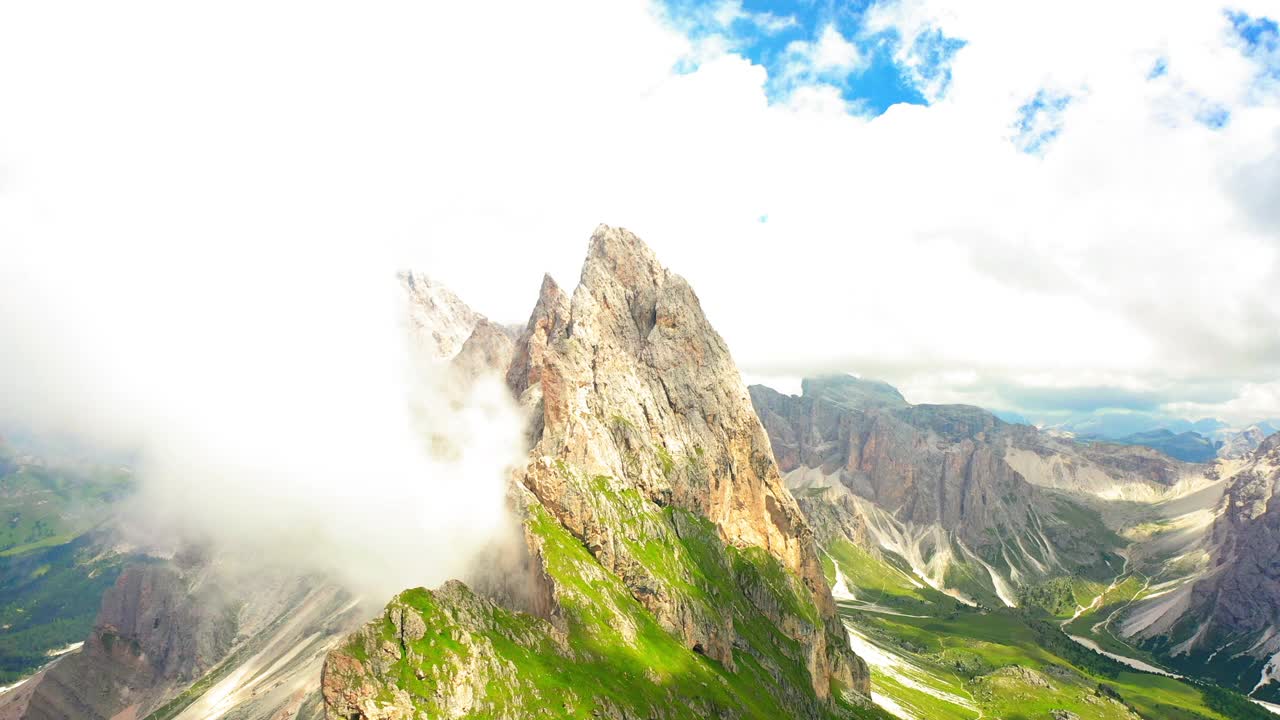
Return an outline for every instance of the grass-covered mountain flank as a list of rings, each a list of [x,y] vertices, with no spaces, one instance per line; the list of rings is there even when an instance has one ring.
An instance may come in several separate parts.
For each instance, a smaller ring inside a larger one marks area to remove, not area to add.
[[[1027,594],[1058,608],[1054,614],[1031,602],[1022,608],[974,609],[927,586],[906,571],[844,540],[830,546],[825,570],[837,589],[841,611],[858,651],[872,666],[872,694],[900,717],[922,720],[973,720],[984,717],[1011,720],[1208,720],[1265,720],[1271,714],[1237,693],[1207,684],[1139,671],[1074,642],[1063,629],[1078,608],[1098,589],[1084,581],[1058,583]]]

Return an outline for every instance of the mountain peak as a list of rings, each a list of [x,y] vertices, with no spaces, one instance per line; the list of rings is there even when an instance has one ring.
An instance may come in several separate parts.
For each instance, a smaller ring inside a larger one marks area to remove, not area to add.
[[[562,291],[552,276],[548,273],[544,272],[539,291],[539,303],[544,298],[552,294],[562,294]]]
[[[1280,449],[1280,432],[1276,432],[1265,438],[1258,447],[1255,452],[1255,457],[1262,458]]]
[[[832,374],[802,379],[802,396],[822,398],[850,409],[864,409],[886,407],[901,408],[909,405],[904,396],[894,387],[886,382],[860,378],[847,374]]]
[[[834,617],[834,604],[821,573],[810,530],[782,482],[765,435],[726,344],[706,318],[689,283],[662,266],[648,246],[628,230],[601,225],[593,233],[578,286],[566,308],[557,287],[547,285],[516,352],[511,386],[534,411],[535,443],[523,483],[575,535],[584,541],[606,569],[619,572],[662,623],[704,653],[733,667],[734,622],[680,595],[680,588],[646,571],[629,538],[599,506],[602,497],[632,493],[652,511],[669,506],[709,520],[724,542],[736,548],[759,548],[802,581],[822,621],[792,637],[810,649],[815,692],[825,698],[833,676],[850,686],[855,661],[839,648],[838,634],[828,645],[826,620]],[[653,529],[661,531],[660,514],[653,514]]]
[[[626,228],[600,224],[595,228],[590,239],[587,261],[600,257],[613,257],[623,259],[638,257],[643,259],[644,264],[657,266],[659,264],[655,255],[645,242]]]
[[[458,354],[466,340],[471,336],[477,324],[483,317],[471,308],[449,289],[422,273],[407,270],[397,273],[407,304],[407,316],[413,348],[425,358],[433,360],[448,360]]]
[[[542,357],[549,338],[566,322],[569,315],[569,299],[550,274],[544,274],[535,306],[515,347],[513,356],[507,372],[507,383],[514,394],[520,398],[532,386],[539,386],[541,378]]]
[[[844,692],[869,693],[868,667],[852,652],[820,564],[813,532],[783,484],[766,436],[724,341],[705,318],[696,295],[683,279],[665,269],[642,241],[625,229],[601,226],[593,233],[578,285],[569,298],[549,277],[544,277],[536,305],[515,348],[507,374],[509,386],[530,413],[529,452],[525,464],[513,471],[509,499],[523,525],[525,553],[517,568],[495,574],[528,599],[539,635],[530,639],[549,664],[574,666],[610,660],[587,648],[629,653],[640,633],[681,662],[678,674],[654,667],[628,684],[657,687],[728,671],[795,717],[828,717],[845,702]],[[386,622],[374,621],[355,640],[356,649],[331,654],[325,676],[326,697],[344,718],[392,685],[409,670],[366,664],[364,658],[380,657]],[[447,589],[403,595],[409,607],[389,606],[390,620],[420,615],[424,627],[438,627],[444,618],[464,618],[467,636],[480,639],[497,608],[460,601]],[[476,647],[466,657],[494,664],[468,672],[483,688],[507,682],[507,650]],[[451,689],[452,676],[427,677],[428,668],[452,668],[451,659],[417,657],[397,659],[430,687]],[[605,689],[604,703],[623,703],[610,717],[657,717],[650,707],[630,707],[646,693]],[[701,708],[703,716],[744,717],[739,698],[723,697]],[[461,714],[465,699],[425,693],[443,714]],[[567,658],[561,650],[571,646],[583,650]],[[435,646],[431,653],[449,655],[449,648]]]
[[[592,234],[586,259],[583,267],[581,281],[582,285],[593,285],[592,280],[603,274],[611,275],[624,285],[651,284],[666,273],[653,252],[639,237],[626,229],[601,224]]]

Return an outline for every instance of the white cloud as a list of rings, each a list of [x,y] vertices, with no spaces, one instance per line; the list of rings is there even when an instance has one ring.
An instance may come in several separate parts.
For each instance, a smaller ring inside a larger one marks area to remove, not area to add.
[[[1185,402],[1172,403],[1166,407],[1168,411],[1186,417],[1218,417],[1241,426],[1254,422],[1279,417],[1276,412],[1280,405],[1280,382],[1246,383],[1235,397],[1220,403],[1207,403]]]
[[[790,15],[781,16],[770,12],[758,12],[751,15],[752,22],[767,33],[774,34],[790,28],[797,27],[799,23],[794,16]]]
[[[793,15],[780,15],[767,11],[749,11],[744,8],[741,0],[723,0],[713,7],[712,17],[721,28],[728,29],[736,22],[745,21],[767,34],[775,34],[784,30],[798,26],[798,22]]]
[[[1242,386],[1275,377],[1280,349],[1276,215],[1266,203],[1275,176],[1262,160],[1280,153],[1280,105],[1255,82],[1258,60],[1243,55],[1220,8],[1210,3],[1044,4],[923,1],[880,6],[878,13],[907,39],[932,27],[967,43],[953,58],[951,85],[932,107],[898,105],[874,120],[857,116],[822,77],[806,79],[783,103],[769,103],[767,70],[733,53],[731,44],[690,40],[646,3],[463,4],[445,9],[398,1],[351,6],[294,2],[226,3],[210,10],[157,2],[4,4],[0,16],[0,230],[7,258],[0,275],[6,348],[4,388],[42,386],[41,403],[113,418],[121,406],[171,412],[155,388],[190,388],[226,412],[241,374],[286,375],[290,331],[339,354],[319,367],[361,362],[355,318],[368,310],[347,301],[399,266],[414,265],[443,279],[480,310],[502,321],[523,322],[544,269],[571,286],[592,227],[602,221],[640,232],[669,266],[688,277],[745,371],[763,376],[846,369],[903,383],[914,400],[982,398],[982,388],[955,389],[955,377],[1168,389],[1209,377]],[[1019,151],[1008,131],[1020,107],[1045,87],[1073,93],[1057,135],[1038,158]],[[828,27],[804,48],[811,68],[858,67],[849,39]],[[1195,120],[1199,102],[1219,103],[1232,112],[1228,125],[1213,131]],[[1147,79],[1157,57],[1168,58],[1167,77]]]
[[[863,59],[857,47],[849,41],[832,25],[828,24],[823,29],[811,56],[813,67],[819,71],[827,71],[850,72],[863,64]]]
[[[799,78],[825,77],[840,80],[864,65],[865,61],[857,46],[844,37],[834,25],[826,24],[814,41],[797,40],[788,44],[786,49],[787,63],[786,74]]]
[[[727,28],[735,22],[746,17],[746,12],[743,7],[741,0],[724,0],[716,5],[712,14],[714,19],[719,26]]]

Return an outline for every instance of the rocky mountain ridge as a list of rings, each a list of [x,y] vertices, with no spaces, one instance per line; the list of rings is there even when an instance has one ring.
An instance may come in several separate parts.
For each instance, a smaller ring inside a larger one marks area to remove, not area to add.
[[[281,718],[320,717],[321,704],[317,677],[326,651],[357,625],[364,613],[349,595],[320,578],[254,569],[249,577],[200,552],[187,552],[166,561],[157,560],[127,567],[104,597],[95,626],[81,648],[62,657],[0,700],[0,718],[35,720],[93,719],[192,720],[214,716],[233,718]]]
[[[1225,466],[1227,486],[1203,545],[1209,558],[1203,569],[1164,593],[1153,593],[1136,601],[1126,614],[1125,627],[1132,638],[1176,667],[1209,674],[1228,685],[1265,700],[1280,701],[1280,552],[1280,432],[1267,437],[1248,458]]]
[[[1045,420],[1040,426],[1049,432],[1080,440],[1125,445],[1140,445],[1156,449],[1184,462],[1208,463],[1217,458],[1227,459],[1244,457],[1251,453],[1265,437],[1277,431],[1277,419],[1261,420],[1241,425],[1232,425],[1219,419],[1208,418],[1192,421],[1159,413],[1109,410],[1105,409],[1079,415],[1064,421]],[[1004,417],[1026,424],[1033,424],[1021,415],[1004,413]]]
[[[821,568],[812,532],[783,484],[759,421],[722,338],[710,327],[686,281],[664,269],[640,240],[625,230],[601,226],[593,235],[577,289],[568,296],[548,277],[504,374],[513,393],[531,413],[529,459],[513,476],[511,498],[523,531],[527,562],[506,578],[522,592],[494,592],[493,598],[526,597],[520,613],[457,585],[406,592],[326,663],[323,691],[330,714],[348,718],[410,717],[415,713],[501,717],[690,717],[766,717],[773,706],[793,717],[836,717],[866,714],[867,668],[849,649]],[[598,674],[605,667],[626,667],[638,653],[647,669],[638,674],[597,681],[590,698],[571,691],[549,707],[549,685]]]
[[[1211,677],[1226,686],[1264,700],[1280,699],[1280,571],[1273,567],[1280,542],[1280,503],[1273,501],[1280,472],[1280,433],[1267,439],[1247,458],[1187,464],[1149,447],[1074,438],[1001,421],[976,407],[911,405],[888,385],[845,376],[805,380],[802,396],[785,396],[758,385],[750,389],[788,483],[825,547],[854,547],[881,559],[908,584],[919,581],[970,600],[1067,608],[1061,622],[1090,643],[1103,642],[1109,652],[1128,653],[1194,677]],[[1108,552],[1100,565],[1077,551],[1091,544]],[[1002,482],[1009,490],[990,506]],[[1091,600],[1072,588],[1090,587]]]
[[[449,289],[432,280],[429,276],[419,272],[403,271],[397,276],[404,298],[409,337],[414,346],[431,359],[448,360],[458,354],[466,340],[474,331],[477,324],[485,318],[471,308]]]
[[[836,536],[899,558],[923,581],[965,600],[1015,605],[1019,588],[1065,574],[1107,578],[1118,570],[1122,560],[1116,553],[1123,543],[1090,507],[1099,500],[1157,500],[1209,482],[1201,469],[1144,447],[1078,443],[1023,425],[1006,423],[985,410],[971,406],[911,405],[891,386],[846,375],[805,379],[800,396],[787,396],[760,385],[750,390],[788,484],[826,543]]]

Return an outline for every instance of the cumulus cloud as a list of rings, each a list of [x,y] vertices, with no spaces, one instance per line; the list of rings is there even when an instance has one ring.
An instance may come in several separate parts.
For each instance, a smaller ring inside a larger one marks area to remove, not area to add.
[[[926,48],[938,36],[959,42],[929,106],[896,105],[877,118],[859,117],[820,74],[800,76],[787,98],[770,100],[776,74],[738,54],[731,32],[697,39],[646,2],[529,4],[469,3],[443,8],[412,4],[224,3],[210,10],[149,2],[7,4],[0,13],[0,231],[22,261],[4,265],[5,341],[38,362],[5,361],[11,385],[37,376],[59,391],[44,403],[97,417],[161,384],[217,404],[234,378],[256,359],[286,369],[285,341],[253,318],[255,308],[287,333],[299,316],[369,316],[348,306],[347,271],[424,267],[499,321],[523,322],[544,269],[562,280],[576,277],[588,233],[600,221],[628,226],[690,280],[745,371],[766,377],[843,369],[898,382],[913,401],[989,400],[999,387],[1115,387],[1170,396],[1211,378],[1242,388],[1271,381],[1278,369],[1277,226],[1267,203],[1280,106],[1257,51],[1246,46],[1223,6],[1212,3],[1056,4],[907,0],[874,4],[867,32],[895,32],[904,48]],[[1043,91],[1072,95],[1035,154],[1015,141],[1019,110]],[[834,28],[825,52],[826,24],[806,41],[811,62],[833,69],[855,66],[856,37]],[[1277,16],[1272,2],[1234,2],[1249,17]],[[1218,128],[1202,121],[1207,105],[1230,113]],[[216,362],[175,371],[214,349]],[[77,365],[90,361],[103,370],[80,380]],[[299,292],[297,278],[317,278],[313,293]],[[118,330],[123,317],[149,332]]]
[[[813,41],[795,40],[788,44],[785,50],[786,61],[782,71],[784,81],[802,85],[824,80],[841,80],[865,65],[866,61],[858,47],[848,39],[833,24],[827,23]]]
[[[823,29],[816,43],[810,50],[808,57],[814,69],[820,72],[832,71],[848,73],[864,62],[858,47],[844,37],[833,25],[828,24]]]

